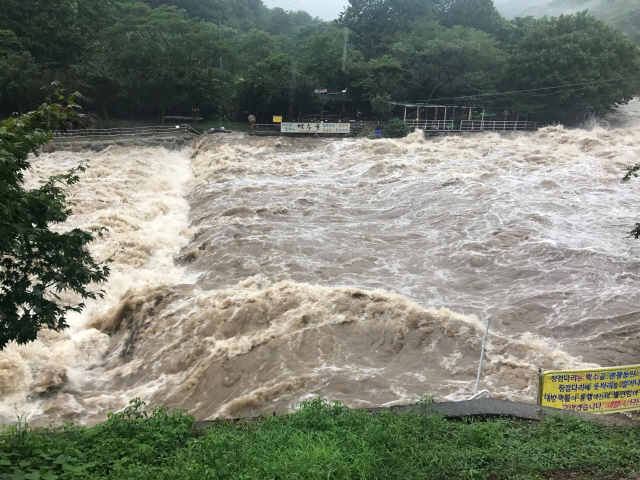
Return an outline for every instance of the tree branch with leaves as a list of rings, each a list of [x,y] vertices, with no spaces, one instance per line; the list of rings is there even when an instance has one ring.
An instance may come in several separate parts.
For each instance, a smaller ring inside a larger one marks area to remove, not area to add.
[[[103,283],[109,275],[108,262],[96,262],[87,250],[87,245],[103,233],[101,229],[83,230],[77,228],[63,233],[52,230],[52,226],[64,223],[72,213],[66,201],[65,189],[79,181],[78,173],[85,170],[80,166],[62,175],[52,177],[39,188],[29,190],[24,188],[24,172],[31,167],[32,155],[38,155],[40,147],[52,140],[52,130],[65,130],[72,126],[80,126],[79,108],[75,102],[77,94],[66,97],[60,92],[55,92],[53,101],[49,99],[35,111],[3,121],[0,125],[0,350],[11,341],[26,343],[36,339],[39,331],[44,328],[60,331],[68,327],[66,317],[69,312],[79,312],[85,307],[84,300],[102,297],[102,290],[91,289],[89,285]],[[75,293],[82,300],[76,303],[63,301],[60,294],[64,292]]]

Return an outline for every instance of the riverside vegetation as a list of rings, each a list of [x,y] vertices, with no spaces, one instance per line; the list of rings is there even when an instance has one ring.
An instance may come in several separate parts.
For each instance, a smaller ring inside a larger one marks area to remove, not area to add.
[[[28,112],[46,98],[41,86],[55,80],[86,95],[85,109],[97,112],[103,120],[118,119],[158,121],[161,115],[191,115],[194,111],[204,117],[245,121],[249,112],[263,122],[278,114],[290,120],[306,112],[320,112],[323,100],[312,92],[317,89],[346,93],[352,102],[352,111],[387,119],[391,111],[390,100],[420,100],[443,105],[468,105],[529,115],[530,120],[547,122],[568,120],[575,111],[601,111],[628,100],[638,92],[640,75],[640,50],[630,39],[639,37],[634,23],[624,28],[627,35],[586,13],[539,19],[530,17],[507,20],[500,15],[491,0],[351,0],[338,20],[326,23],[305,13],[266,8],[260,0],[60,0],[0,0],[0,116]]]
[[[4,428],[0,436],[0,478],[25,479],[119,478],[154,479],[436,479],[533,479],[552,478],[623,479],[640,466],[640,427],[608,427],[574,418],[551,416],[539,424],[506,419],[449,421],[435,415],[385,412],[373,415],[361,410],[348,410],[337,402],[331,404],[321,399],[303,402],[293,414],[268,416],[252,420],[219,421],[205,428],[195,428],[193,418],[184,410],[172,410],[157,406],[148,414],[138,398],[123,412],[109,415],[108,421],[89,428],[69,424],[58,428],[29,429],[24,422]],[[423,397],[422,407],[429,409]]]

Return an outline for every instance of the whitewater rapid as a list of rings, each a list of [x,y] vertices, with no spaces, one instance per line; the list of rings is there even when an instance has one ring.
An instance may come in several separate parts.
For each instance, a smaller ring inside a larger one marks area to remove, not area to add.
[[[64,228],[106,226],[110,233],[90,247],[97,258],[115,257],[105,297],[69,320],[73,328],[64,333],[43,332],[37,342],[0,351],[0,415],[5,423],[26,412],[35,424],[65,422],[94,423],[138,396],[150,403],[187,408],[200,419],[270,412],[290,408],[303,399],[319,395],[356,407],[413,403],[424,393],[443,401],[465,399],[472,393],[486,314],[494,318],[481,386],[497,397],[535,402],[538,370],[637,363],[640,331],[640,298],[637,287],[640,255],[637,241],[625,237],[638,219],[640,181],[621,183],[625,165],[640,162],[640,129],[629,112],[624,122],[586,130],[549,127],[535,133],[493,134],[423,138],[419,131],[402,140],[251,138],[236,134],[200,139],[188,150],[172,153],[159,148],[110,148],[98,154],[60,152],[34,159],[29,185],[86,161],[89,169],[69,192],[75,214]]]

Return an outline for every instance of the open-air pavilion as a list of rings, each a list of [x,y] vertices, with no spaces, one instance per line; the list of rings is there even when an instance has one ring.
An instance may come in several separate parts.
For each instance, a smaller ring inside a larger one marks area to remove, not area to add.
[[[468,106],[462,106],[442,105],[418,102],[390,102],[397,107],[404,107],[404,122],[412,128],[431,131],[502,131],[525,130],[534,130],[539,127],[535,122],[519,121],[517,116],[515,121],[507,121],[506,114],[503,121],[491,120],[491,115],[483,108]]]
[[[397,107],[404,107],[404,122],[415,128],[434,130],[453,130],[457,119],[458,122],[466,118],[471,119],[474,109],[473,107],[465,106],[440,105],[436,104],[411,102],[390,102]],[[412,117],[415,113],[415,118]]]

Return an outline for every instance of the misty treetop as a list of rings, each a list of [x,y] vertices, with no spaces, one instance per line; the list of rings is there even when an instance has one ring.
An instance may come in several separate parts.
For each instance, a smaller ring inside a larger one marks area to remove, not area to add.
[[[190,114],[193,108],[209,119],[221,113],[236,119],[245,119],[250,112],[263,122],[276,113],[290,119],[323,108],[313,90],[346,91],[357,110],[389,115],[389,101],[420,100],[446,105],[467,105],[532,114],[539,121],[561,120],[567,111],[578,109],[601,109],[626,101],[638,92],[640,73],[640,49],[626,35],[585,13],[552,18],[507,20],[499,15],[492,0],[351,0],[338,20],[326,23],[304,13],[267,8],[258,0],[0,0],[0,116],[31,110],[44,100],[41,86],[56,80],[85,94],[85,109],[106,118],[157,120],[163,113],[178,115]]]
[[[496,5],[501,12],[509,18],[518,16],[522,17],[531,16],[541,17],[548,16],[559,16],[563,14],[575,14],[586,10],[595,17],[604,21],[625,33],[636,43],[640,45],[640,8],[637,0],[531,0],[525,1],[503,0],[496,0]]]

